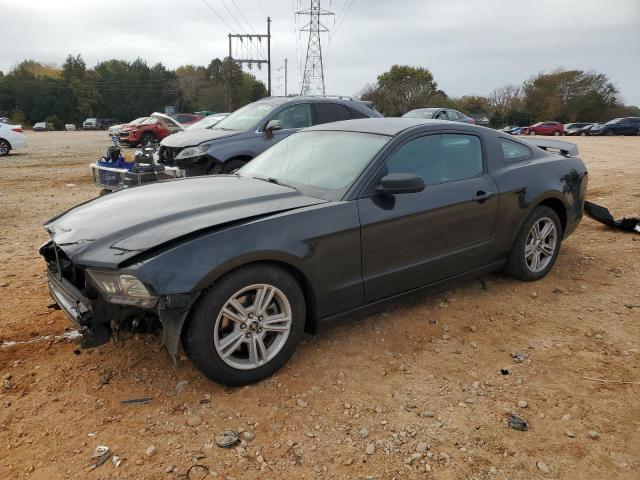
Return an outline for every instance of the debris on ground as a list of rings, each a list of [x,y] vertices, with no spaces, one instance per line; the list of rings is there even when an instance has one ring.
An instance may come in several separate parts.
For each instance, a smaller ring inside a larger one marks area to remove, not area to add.
[[[516,363],[523,363],[527,361],[529,357],[526,354],[515,351],[511,353],[512,358],[514,359]]]
[[[239,440],[238,434],[233,431],[228,430],[223,432],[216,437],[215,441],[218,446],[222,448],[229,448],[235,445]]]
[[[111,458],[111,462],[116,468],[119,467],[122,462],[122,458],[116,455],[113,455]]]
[[[150,403],[152,399],[151,397],[144,397],[142,398],[138,398],[122,400],[121,403],[127,405],[146,405]]]
[[[111,455],[109,447],[105,445],[98,445],[91,456],[91,460],[95,460],[95,465],[94,463],[95,468],[99,467],[107,461]]]
[[[528,423],[522,418],[515,414],[511,412],[509,416],[507,421],[509,428],[520,431],[528,431]]]
[[[623,231],[640,233],[640,218],[636,217],[627,218],[625,217],[619,220],[615,220],[611,214],[606,208],[588,201],[585,201],[584,210],[587,215],[593,219],[612,228],[623,230]]]

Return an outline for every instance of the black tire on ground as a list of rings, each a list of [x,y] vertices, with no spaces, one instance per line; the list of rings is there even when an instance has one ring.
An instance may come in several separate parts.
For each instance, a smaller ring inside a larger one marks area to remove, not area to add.
[[[537,206],[531,213],[522,226],[517,236],[508,258],[505,268],[505,272],[514,277],[523,281],[536,281],[546,276],[553,267],[557,259],[560,249],[562,237],[562,228],[560,220],[558,216],[554,210],[545,206]],[[548,218],[554,222],[556,231],[556,239],[555,250],[550,260],[544,269],[534,273],[529,267],[525,258],[525,247],[531,230],[534,224],[544,218]]]
[[[149,132],[145,132],[141,137],[140,139],[140,143],[143,147],[144,146],[155,141],[155,136],[153,133]]]
[[[233,173],[244,166],[247,162],[243,160],[235,159],[237,160],[231,160],[224,163],[222,168],[221,173],[226,174],[231,174]]]
[[[10,144],[5,140],[4,139],[0,139],[0,156],[4,156],[9,154],[11,147],[10,149]]]
[[[101,191],[100,189],[99,196],[101,197],[111,193],[111,190],[107,189],[102,189]]]
[[[185,351],[195,366],[208,378],[223,385],[238,386],[257,382],[271,375],[281,368],[293,354],[304,330],[306,312],[304,295],[297,281],[285,270],[279,266],[268,264],[256,264],[245,266],[226,274],[203,293],[190,313],[182,332],[182,344]],[[221,310],[232,296],[244,288],[258,284],[270,285],[280,290],[286,297],[291,308],[291,320],[289,334],[278,353],[269,361],[260,366],[249,369],[234,368],[223,360],[216,349],[214,342],[216,320]]]

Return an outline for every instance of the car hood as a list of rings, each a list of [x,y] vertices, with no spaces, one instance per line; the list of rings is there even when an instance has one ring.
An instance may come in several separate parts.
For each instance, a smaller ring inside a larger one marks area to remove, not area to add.
[[[81,265],[108,268],[112,268],[151,248],[166,246],[183,237],[202,234],[255,218],[327,202],[320,199],[305,196],[291,188],[256,179],[222,175],[189,178],[165,182],[160,182],[121,191],[101,197],[80,205],[47,222],[44,226],[53,240],[73,262]]]
[[[234,130],[212,129],[208,129],[185,130],[171,135],[162,140],[161,145],[167,147],[183,147],[192,146],[222,138],[225,138],[237,135],[242,132]]]

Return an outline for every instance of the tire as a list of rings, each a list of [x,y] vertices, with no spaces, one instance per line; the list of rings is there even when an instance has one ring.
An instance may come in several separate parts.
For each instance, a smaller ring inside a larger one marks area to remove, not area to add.
[[[528,135],[535,136],[536,134],[536,132],[532,130],[531,129],[528,133]]]
[[[607,131],[606,131],[605,135],[608,136],[614,136],[615,134],[613,130],[609,130]]]
[[[195,366],[208,378],[223,385],[240,386],[257,382],[271,375],[282,367],[294,352],[304,330],[306,312],[304,296],[298,283],[287,271],[277,266],[268,264],[256,264],[242,267],[225,275],[204,292],[190,314],[182,333],[183,348]],[[254,316],[256,299],[262,291],[270,291],[270,303]],[[283,315],[289,319],[286,323],[280,319]],[[275,317],[268,326],[269,317]],[[271,327],[281,331],[268,331]],[[250,355],[252,345],[255,356]],[[225,346],[225,340],[231,343]],[[223,314],[224,309],[229,315]]]
[[[224,163],[221,172],[223,174],[232,174],[236,171],[244,166],[248,162],[241,160],[237,159],[235,160],[231,160]]]
[[[555,131],[554,134],[554,136],[560,136],[561,134],[559,131]]]
[[[560,219],[554,210],[545,206],[538,206],[531,213],[522,226],[520,230],[509,255],[505,270],[510,275],[523,281],[536,281],[546,276],[553,267],[559,254],[562,237],[562,229]],[[542,245],[546,245],[546,254],[541,251],[541,247],[536,246],[533,229],[536,224],[544,230],[544,226],[551,224],[550,231],[543,239]],[[537,253],[539,260],[537,268],[533,261]],[[533,249],[533,254],[526,255],[526,250]],[[553,248],[549,247],[552,234],[553,234]]]
[[[580,136],[587,136],[587,133],[586,132],[582,132],[581,131]]]
[[[7,140],[1,139],[0,139],[0,157],[8,155],[11,149],[11,147]]]
[[[140,145],[144,146],[155,141],[155,135],[150,132],[146,132],[141,136],[140,141]]]
[[[109,194],[112,193],[111,190],[107,189],[101,189],[99,193],[99,197],[101,197]]]

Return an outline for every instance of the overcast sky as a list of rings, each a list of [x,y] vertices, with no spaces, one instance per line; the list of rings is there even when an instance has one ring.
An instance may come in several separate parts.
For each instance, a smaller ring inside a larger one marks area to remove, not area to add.
[[[519,84],[533,74],[558,68],[593,70],[607,74],[619,88],[625,103],[640,105],[640,0],[536,0],[530,1],[490,0],[322,0],[322,6],[337,13],[334,21],[330,16],[323,19],[332,33],[331,39],[323,37],[327,93],[353,95],[394,64],[409,64],[430,69],[439,85],[448,95],[487,94],[495,87],[511,83]],[[300,66],[306,51],[307,34],[296,30],[305,23],[305,18],[294,19],[294,10],[307,7],[310,0],[111,0],[105,1],[71,0],[0,0],[1,29],[0,70],[6,72],[23,58],[60,64],[68,53],[81,54],[91,67],[98,61],[115,58],[132,60],[139,56],[151,64],[161,62],[171,69],[183,64],[208,64],[211,58],[227,56],[228,49],[227,34],[232,26],[234,33],[263,33],[266,29],[265,11],[272,17],[272,52],[274,69],[282,66],[285,56],[289,59],[289,93],[299,90]],[[281,72],[274,71],[274,93],[283,94]],[[258,71],[257,77],[266,79],[266,75]]]

